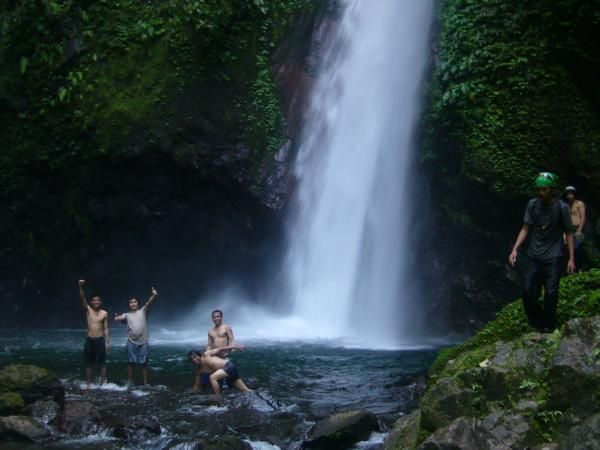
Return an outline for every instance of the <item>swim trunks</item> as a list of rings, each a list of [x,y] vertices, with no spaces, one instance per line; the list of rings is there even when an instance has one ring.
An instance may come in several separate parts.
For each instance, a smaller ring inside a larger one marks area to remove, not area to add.
[[[235,381],[240,378],[239,375],[237,368],[233,362],[232,361],[228,361],[224,367],[224,371],[228,374],[228,376],[227,380],[234,381]]]
[[[128,358],[128,363],[141,364],[145,364],[148,362],[149,354],[149,346],[147,343],[143,344],[135,344],[128,340],[126,345]]]
[[[96,364],[100,365],[104,365],[106,360],[106,353],[105,340],[103,336],[95,338],[92,338],[88,336],[85,341],[84,350],[83,357],[84,355],[84,360],[87,365],[92,365]]]

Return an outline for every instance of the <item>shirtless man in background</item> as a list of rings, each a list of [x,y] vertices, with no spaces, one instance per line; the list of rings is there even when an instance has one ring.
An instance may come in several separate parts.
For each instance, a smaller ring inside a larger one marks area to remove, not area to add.
[[[84,292],[85,280],[79,280],[79,293],[82,306],[86,314],[88,331],[84,347],[84,359],[86,366],[86,374],[87,388],[89,388],[92,382],[93,370],[94,365],[100,366],[101,370],[101,384],[106,383],[106,354],[110,349],[110,342],[108,318],[107,310],[101,309],[102,301],[100,295],[93,295],[88,305]]]
[[[236,343],[231,326],[223,323],[223,314],[221,310],[214,310],[212,313],[212,318],[214,325],[214,327],[208,331],[208,341],[206,349],[208,351],[227,346],[235,346]],[[215,355],[227,359],[230,353],[229,349],[223,349]]]

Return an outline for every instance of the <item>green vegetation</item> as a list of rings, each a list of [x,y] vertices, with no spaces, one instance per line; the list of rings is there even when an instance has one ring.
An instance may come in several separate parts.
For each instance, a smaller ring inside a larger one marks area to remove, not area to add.
[[[436,70],[430,90],[430,103],[426,118],[427,142],[424,160],[435,172],[450,179],[463,176],[474,182],[490,186],[491,191],[509,197],[522,195],[531,191],[532,175],[541,170],[555,170],[565,182],[575,176],[585,185],[589,199],[600,193],[600,120],[598,115],[600,96],[595,78],[600,68],[597,50],[597,31],[600,24],[600,11],[596,1],[564,0],[544,0],[536,2],[507,2],[503,0],[441,0],[439,11],[442,29],[439,48],[440,63]]]
[[[99,158],[119,159],[147,150],[161,133],[153,130],[157,127],[172,128],[178,113],[177,100],[195,91],[200,108],[210,110],[217,99],[208,100],[202,96],[207,90],[223,92],[221,103],[230,103],[230,114],[238,124],[239,132],[245,136],[259,161],[279,146],[284,122],[271,72],[270,54],[287,30],[294,15],[312,10],[314,2],[307,0],[175,0],[141,2],[133,0],[81,2],[69,0],[3,2],[0,8],[0,60],[3,68],[0,74],[0,125],[5,132],[0,139],[0,188],[14,208],[20,207],[40,183],[40,179],[59,179],[87,161]]]
[[[430,374],[434,379],[442,375],[446,369],[449,360],[455,360],[463,355],[462,364],[453,365],[453,372],[460,367],[472,367],[484,359],[495,351],[493,344],[498,341],[512,341],[525,333],[535,331],[529,323],[523,309],[522,301],[518,300],[504,307],[498,314],[495,320],[491,321],[475,336],[458,346],[442,350],[430,370]],[[557,322],[559,327],[564,323],[574,318],[600,315],[600,269],[595,269],[591,271],[569,276],[561,280],[557,310]]]

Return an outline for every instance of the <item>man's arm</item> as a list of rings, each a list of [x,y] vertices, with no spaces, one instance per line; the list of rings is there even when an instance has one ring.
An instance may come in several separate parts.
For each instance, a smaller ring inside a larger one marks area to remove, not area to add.
[[[144,308],[147,308],[152,305],[158,295],[158,294],[157,290],[153,287],[151,289],[151,295],[148,300],[144,306]]]
[[[208,335],[208,337],[206,349],[205,351],[208,351],[212,349],[213,348],[214,340],[209,330]]]
[[[234,349],[242,351],[247,347],[239,345],[235,344],[237,345],[230,345],[221,347],[206,351],[204,353],[205,356],[214,356],[223,351],[230,350],[234,350]]]
[[[569,258],[567,266],[567,272],[570,273],[574,273],[576,269],[575,263],[574,252],[575,247],[573,233],[570,231],[566,231],[566,240],[568,248],[569,256]]]
[[[81,302],[83,309],[87,312],[88,305],[85,296],[84,288],[85,284],[85,280],[79,280],[79,294]]]
[[[518,235],[515,243],[511,253],[509,256],[509,261],[510,265],[514,267],[517,259],[517,254],[518,250],[523,243],[527,237],[529,233],[530,225],[526,223],[524,223]]]
[[[106,313],[106,315],[103,321],[103,330],[105,341],[105,347],[107,352],[110,351],[110,333],[109,326],[108,313]]]
[[[236,343],[235,339],[231,326],[227,325],[226,328],[226,333],[228,337],[228,341],[229,345],[235,345]]]
[[[197,392],[201,387],[201,382],[200,384],[201,378],[201,366],[197,366],[195,370],[195,374],[193,388],[192,386],[193,392]]]
[[[583,234],[583,230],[585,225],[586,219],[586,210],[584,202],[580,201],[579,204],[579,208],[578,208],[580,216],[580,221],[577,232],[577,236],[576,237],[581,240]]]

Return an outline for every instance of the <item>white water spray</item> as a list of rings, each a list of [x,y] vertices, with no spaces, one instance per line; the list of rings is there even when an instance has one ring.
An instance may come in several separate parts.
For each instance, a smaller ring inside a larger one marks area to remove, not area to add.
[[[414,305],[420,300],[414,277],[415,268],[408,265],[410,251],[414,246],[412,197],[407,194],[412,175],[410,169],[413,158],[412,138],[419,112],[419,89],[428,55],[428,41],[433,10],[433,0],[348,0],[343,5],[343,15],[335,35],[323,58],[323,65],[314,89],[295,168],[298,184],[289,231],[289,247],[284,268],[288,297],[293,305],[293,315],[303,321],[307,338],[347,338],[366,345],[387,346],[409,341],[414,332],[411,325],[418,321],[418,308]]]

